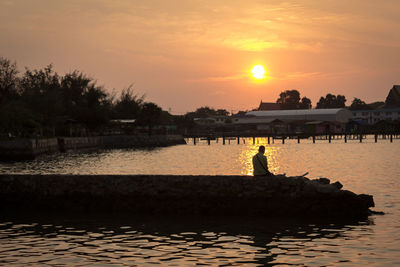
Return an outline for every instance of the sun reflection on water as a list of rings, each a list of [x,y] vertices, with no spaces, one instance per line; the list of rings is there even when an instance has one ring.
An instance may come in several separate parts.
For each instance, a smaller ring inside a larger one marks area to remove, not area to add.
[[[271,144],[267,144],[266,140],[257,137],[255,144],[248,144],[244,146],[239,156],[239,160],[243,166],[241,172],[242,175],[253,175],[253,171],[252,158],[258,151],[259,146],[264,145],[266,148],[265,155],[267,159],[269,171],[275,174],[281,173],[282,167],[277,159],[278,159],[282,148],[278,146]]]

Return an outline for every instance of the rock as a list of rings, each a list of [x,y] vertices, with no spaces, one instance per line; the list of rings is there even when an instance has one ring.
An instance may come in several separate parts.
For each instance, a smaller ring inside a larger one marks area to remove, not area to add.
[[[344,188],[343,187],[343,185],[338,181],[332,184],[332,185],[338,189]]]
[[[330,180],[327,178],[321,178],[317,179],[312,180],[321,184],[330,184]]]

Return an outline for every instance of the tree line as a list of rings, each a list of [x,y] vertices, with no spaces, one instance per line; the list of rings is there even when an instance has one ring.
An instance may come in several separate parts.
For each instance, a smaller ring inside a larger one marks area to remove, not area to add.
[[[297,90],[288,90],[281,92],[279,97],[276,102],[281,105],[281,109],[312,109],[312,104],[310,99],[306,97],[300,98],[300,92]],[[329,93],[325,97],[321,96],[315,107],[317,109],[340,108],[346,108],[346,97],[340,94],[336,95]],[[376,105],[383,105],[385,102],[376,102],[371,105],[365,102],[358,98],[354,98],[351,104],[348,108],[351,110],[367,110],[374,109]]]
[[[76,70],[61,76],[53,70],[53,66],[49,65],[42,69],[33,69],[25,68],[25,72],[19,73],[16,62],[0,57],[0,135],[29,136],[37,135],[52,136],[56,135],[56,130],[69,122],[80,124],[92,132],[101,131],[112,119],[129,119],[136,120],[136,124],[151,128],[165,117],[168,121],[171,117],[155,103],[145,101],[143,96],[134,93],[132,86],[125,88],[117,98],[115,93],[111,93],[102,86],[97,85],[95,80]]]

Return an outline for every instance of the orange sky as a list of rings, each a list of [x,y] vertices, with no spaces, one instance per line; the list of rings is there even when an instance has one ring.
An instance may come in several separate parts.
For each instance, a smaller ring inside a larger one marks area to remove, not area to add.
[[[82,71],[97,79],[99,84],[118,91],[132,84],[137,92],[175,114],[191,111],[203,105],[237,111],[257,107],[260,100],[275,102],[282,90],[297,89],[302,95],[311,98],[314,107],[319,97],[328,93],[345,94],[349,105],[354,96],[368,102],[384,100],[392,84],[400,84],[400,0],[342,0],[265,1],[249,0],[245,1],[223,0],[215,1],[137,0],[0,0],[0,56],[15,60],[22,72],[24,67],[41,68],[52,62],[56,71],[62,74],[77,69]],[[250,69],[255,64],[264,64],[270,78],[257,83],[251,78]]]

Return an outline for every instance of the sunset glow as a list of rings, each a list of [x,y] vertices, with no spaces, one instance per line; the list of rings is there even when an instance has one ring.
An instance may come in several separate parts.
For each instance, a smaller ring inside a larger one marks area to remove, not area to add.
[[[361,0],[349,1],[323,1],[305,0],[300,2],[284,1],[259,1],[233,2],[228,0],[191,2],[153,0],[155,1],[95,1],[91,0],[71,1],[11,1],[0,1],[0,13],[1,55],[17,62],[20,71],[24,71],[24,67],[41,68],[51,63],[60,75],[71,70],[81,70],[93,77],[110,92],[114,89],[118,92],[133,83],[138,94],[145,94],[148,101],[153,101],[176,114],[183,114],[205,105],[213,107],[243,110],[256,108],[261,98],[265,101],[275,101],[281,92],[288,88],[299,90],[302,96],[310,97],[314,106],[320,98],[328,93],[345,95],[348,100],[358,97],[367,102],[384,101],[388,88],[399,83],[400,39],[398,32],[400,2],[371,0],[367,3]],[[260,66],[256,74],[250,71],[255,64],[264,65],[264,74]]]

